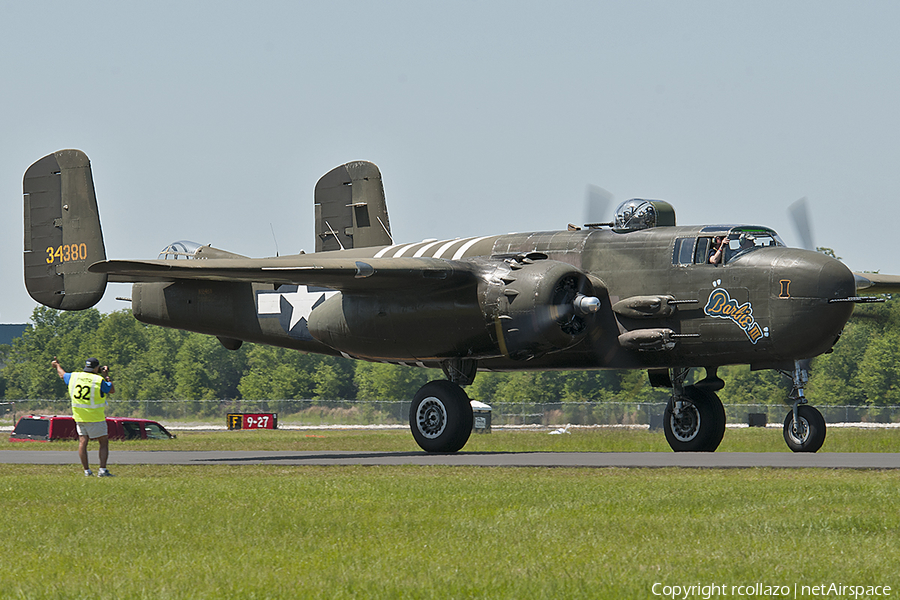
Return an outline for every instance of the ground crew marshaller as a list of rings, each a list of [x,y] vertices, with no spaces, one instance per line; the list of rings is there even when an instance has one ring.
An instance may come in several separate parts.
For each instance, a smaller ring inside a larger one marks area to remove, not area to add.
[[[55,358],[51,364],[67,385],[74,418],[79,436],[78,455],[84,469],[85,477],[94,475],[89,466],[87,448],[89,440],[96,439],[99,443],[99,458],[100,466],[98,477],[109,477],[113,475],[106,469],[109,450],[108,441],[108,431],[105,412],[108,405],[105,397],[115,391],[109,375],[108,366],[101,367],[98,358],[87,358],[83,372],[66,373]]]

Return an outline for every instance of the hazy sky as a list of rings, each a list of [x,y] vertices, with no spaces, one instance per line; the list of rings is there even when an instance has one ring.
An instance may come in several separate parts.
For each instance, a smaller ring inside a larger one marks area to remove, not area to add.
[[[817,244],[834,248],[851,268],[900,274],[900,253],[896,249],[900,163],[900,2],[596,2],[324,2],[36,2],[4,3],[0,10],[0,195],[6,203],[0,236],[0,322],[27,322],[35,305],[24,288],[22,272],[22,176],[32,161],[61,148],[80,148],[91,157],[108,256],[112,258],[154,258],[169,241],[188,239],[253,256],[275,255],[273,229],[281,255],[313,249],[313,188],[320,175],[349,160],[372,160],[382,171],[394,237],[398,241],[555,229],[583,220],[586,185],[600,185],[622,200],[632,197],[661,198],[675,205],[679,223],[748,223],[772,226],[792,246],[800,243],[785,210],[797,197],[809,197]],[[106,311],[129,307],[111,298],[131,295],[128,285],[111,285],[99,308]]]

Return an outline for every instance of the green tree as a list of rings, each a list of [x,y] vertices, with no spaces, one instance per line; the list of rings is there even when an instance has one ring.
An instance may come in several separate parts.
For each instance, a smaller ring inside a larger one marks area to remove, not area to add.
[[[718,374],[725,382],[725,386],[721,392],[717,392],[725,402],[733,404],[784,404],[790,392],[791,384],[790,380],[774,370],[751,371],[749,365],[729,365],[719,369]]]
[[[641,370],[625,370],[618,371],[620,382],[614,397],[615,401],[620,402],[629,402],[652,403],[666,402],[670,394],[669,389],[659,388],[654,388],[650,385],[648,377],[646,372]]]
[[[295,350],[255,344],[248,352],[248,368],[238,384],[238,389],[242,398],[249,400],[275,400],[312,398],[316,384],[314,377],[316,358],[311,355],[301,353]]]
[[[11,351],[11,346],[5,344],[0,346],[0,398],[6,398],[6,379],[3,373],[9,355]]]
[[[618,371],[606,370],[586,370],[582,371],[570,371],[562,373],[562,400],[569,402],[597,402],[608,401],[614,398],[622,376]]]
[[[529,404],[547,404],[561,401],[563,385],[563,379],[559,372],[551,371],[523,371],[513,373],[497,387],[495,401]]]
[[[375,363],[363,361],[357,361],[354,378],[358,391],[359,400],[392,401],[411,400],[420,387],[429,381],[444,378],[442,373],[436,370],[382,363]]]
[[[871,322],[851,322],[845,328],[840,340],[835,346],[832,353],[819,356],[812,361],[810,380],[806,395],[817,404],[850,405],[866,404],[867,391],[859,377],[859,370],[870,341],[881,336]]]
[[[504,372],[486,372],[482,373],[478,373],[474,381],[466,390],[467,394],[471,399],[490,404],[499,400],[497,389],[503,385],[513,374]]]
[[[872,340],[867,347],[859,368],[859,380],[866,394],[866,400],[868,404],[880,406],[889,406],[900,405],[900,332],[891,331]]]
[[[198,335],[189,333],[176,356],[175,372],[174,377],[176,384],[176,394],[186,400],[196,399],[211,400],[218,398],[214,384],[215,378],[209,367],[210,363],[209,356],[212,346],[215,340],[207,336]]]
[[[134,398],[138,400],[171,400],[176,398],[175,385],[176,360],[179,350],[188,336],[187,332],[166,328],[142,325],[141,329],[144,337],[144,349],[136,359],[128,366],[120,377],[129,381],[129,392],[123,397]]]
[[[81,342],[82,352],[86,355],[95,356],[99,358],[103,364],[109,365],[111,370],[121,371],[123,367],[131,365],[147,348],[145,331],[147,327],[139,322],[132,316],[130,311],[116,311],[102,316],[91,330],[86,331]]]
[[[355,365],[352,360],[325,356],[320,358],[313,375],[314,386],[313,393],[313,398],[317,400],[329,400],[348,399],[356,397],[356,390],[354,386],[354,379]]]
[[[56,356],[64,368],[71,372],[83,366],[86,355],[82,347],[100,320],[100,313],[93,309],[65,314],[45,307],[38,307],[33,311],[31,322],[22,336],[14,340],[3,369],[3,375],[7,383],[6,398],[20,400],[61,400],[66,398],[66,387],[49,364]]]

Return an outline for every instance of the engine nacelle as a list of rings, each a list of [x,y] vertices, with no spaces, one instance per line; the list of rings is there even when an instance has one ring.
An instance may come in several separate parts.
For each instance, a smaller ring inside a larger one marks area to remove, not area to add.
[[[596,297],[593,284],[586,273],[568,264],[547,259],[541,253],[510,258],[497,265],[480,289],[480,299],[484,314],[491,324],[501,353],[514,359],[524,360],[572,347],[583,339],[586,333],[590,316],[600,309],[600,300]]]
[[[351,294],[339,293],[333,295],[311,311],[308,322],[308,330],[312,337],[336,350],[356,357],[393,361],[437,361],[453,357],[467,356],[482,357],[496,355],[493,343],[484,325],[484,320],[476,299],[475,286],[470,285],[462,288],[431,289],[428,294],[423,294],[412,288],[401,289],[388,293]]]
[[[426,298],[414,289],[400,289],[390,294],[335,294],[312,311],[308,323],[309,332],[317,340],[348,355],[385,360],[439,361],[451,358],[485,359],[505,356],[522,360],[571,347],[585,337],[589,315],[599,310],[600,302],[587,275],[574,267],[560,262],[547,260],[545,254],[478,260],[472,265],[477,274],[476,285],[431,289]]]

